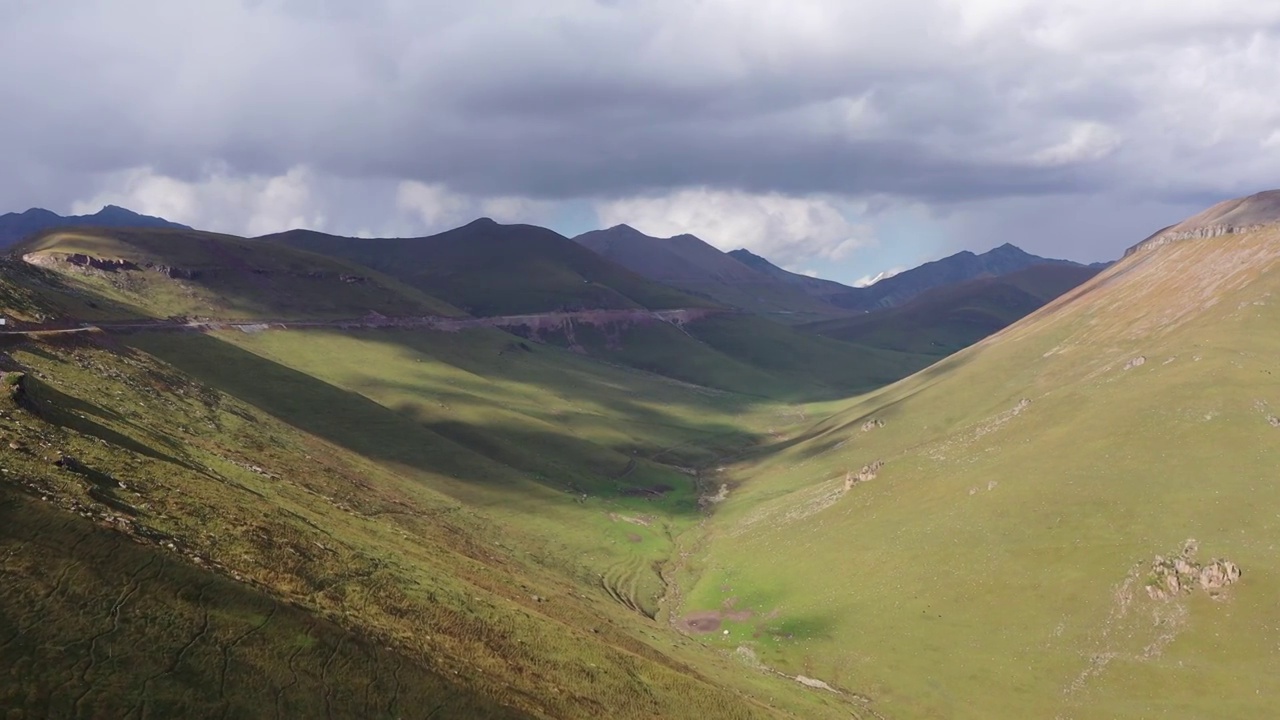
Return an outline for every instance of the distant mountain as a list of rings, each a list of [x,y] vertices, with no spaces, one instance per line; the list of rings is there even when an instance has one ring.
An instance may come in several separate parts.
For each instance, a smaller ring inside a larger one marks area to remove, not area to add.
[[[755,270],[786,284],[796,287],[815,297],[825,298],[849,292],[855,288],[833,281],[795,273],[778,267],[768,260],[744,248],[729,252],[728,255]]]
[[[190,227],[152,216],[143,215],[115,205],[107,205],[97,213],[89,215],[62,216],[43,208],[33,208],[21,213],[8,213],[0,216],[0,248],[9,247],[41,231],[57,228],[74,227],[112,227],[164,228],[190,230]]]
[[[650,279],[751,312],[770,314],[792,322],[814,322],[838,316],[901,306],[925,292],[982,278],[998,277],[1040,265],[1085,268],[1078,262],[1038,257],[1009,243],[981,254],[964,251],[884,279],[865,287],[853,287],[788,271],[745,249],[724,253],[690,234],[664,238],[650,237],[624,224],[609,229],[585,233],[574,240],[603,256]],[[1089,267],[1096,270],[1108,265],[1101,263]]]
[[[1067,260],[1045,258],[1028,253],[1013,245],[1008,243],[981,254],[964,251],[894,275],[864,288],[851,288],[850,292],[831,296],[828,301],[843,308],[866,311],[900,306],[929,290],[984,277],[998,277],[1039,265],[1054,265],[1074,267],[1089,267],[1099,271],[1108,263],[1100,263],[1089,266]]]
[[[476,315],[501,315],[564,310],[642,308],[657,309],[716,306],[714,302],[692,296],[650,280],[608,260],[552,230],[532,225],[504,225],[483,217],[464,226],[428,237],[367,239],[335,236],[299,229],[257,239],[353,261],[391,275],[435,297],[439,297]]]
[[[763,280],[760,275],[730,256],[693,235],[685,234],[667,238],[651,237],[625,224],[576,236],[574,241],[613,261],[654,280],[667,283],[700,282],[711,279],[734,283],[754,283]]]
[[[602,256],[647,278],[726,305],[788,321],[808,320],[847,312],[824,301],[803,282],[794,282],[783,276],[791,275],[755,255],[750,256],[782,276],[746,261],[733,253],[725,253],[692,235],[686,234],[665,238],[649,236],[627,225],[619,225],[608,229],[589,232],[574,238],[576,242]],[[837,283],[796,276],[820,287],[824,284],[834,286],[836,292],[851,289]]]
[[[900,306],[881,309],[849,317],[807,324],[798,328],[835,339],[919,355],[933,360],[960,350],[1006,327],[1095,276],[1103,268],[1062,263],[1040,263],[1008,274],[983,277],[931,289],[922,293]]]

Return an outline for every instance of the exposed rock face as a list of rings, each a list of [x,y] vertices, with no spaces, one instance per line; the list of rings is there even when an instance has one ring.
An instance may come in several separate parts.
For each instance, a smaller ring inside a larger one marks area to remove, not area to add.
[[[83,267],[90,267],[106,271],[113,272],[124,270],[135,270],[139,267],[134,263],[126,260],[97,258],[88,255],[76,253],[68,256],[66,261],[72,264]]]
[[[1152,564],[1146,587],[1148,595],[1154,600],[1165,600],[1191,593],[1198,587],[1216,598],[1226,587],[1239,581],[1242,575],[1240,568],[1230,560],[1216,558],[1203,565],[1194,560],[1199,544],[1192,539],[1185,542],[1179,555],[1169,558],[1157,555]]]
[[[1144,365],[1146,362],[1145,356],[1140,356],[1133,358],[1127,362],[1123,369],[1127,370]]]
[[[1215,560],[1209,565],[1202,568],[1199,573],[1199,582],[1201,587],[1206,590],[1216,590],[1237,582],[1241,576],[1241,571],[1236,564],[1228,560]]]
[[[855,474],[851,472],[847,473],[844,482],[844,489],[847,491],[857,484],[874,480],[877,476],[879,471],[885,464],[883,460],[877,460],[872,463],[863,466],[861,470]]]
[[[862,432],[868,432],[878,428],[884,427],[885,423],[882,419],[870,419],[863,424],[861,428]]]
[[[1218,237],[1233,234],[1251,232],[1280,222],[1280,190],[1270,190],[1246,197],[1224,201],[1182,222],[1159,231],[1126,251],[1125,256],[1178,241]]]
[[[199,272],[194,270],[166,265],[154,265],[148,264],[147,267],[158,272],[172,279],[194,279],[199,276]]]

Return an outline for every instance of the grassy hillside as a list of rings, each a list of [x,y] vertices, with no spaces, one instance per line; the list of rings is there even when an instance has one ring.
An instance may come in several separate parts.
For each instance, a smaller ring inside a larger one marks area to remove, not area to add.
[[[681,325],[662,323],[621,323],[599,327],[583,323],[568,323],[526,335],[594,357],[694,384],[760,399],[770,398],[794,402],[845,397],[896,380],[928,363],[923,356],[829,340],[752,314],[722,313]]]
[[[0,408],[0,511],[23,521],[0,523],[0,554],[7,579],[0,593],[0,699],[30,715],[121,715],[390,717],[434,712],[436,717],[670,717],[692,712],[709,717],[846,717],[861,705],[753,667],[675,632],[662,621],[675,538],[696,527],[708,488],[693,471],[795,424],[788,405],[689,385],[492,330],[315,332],[87,334],[3,339],[4,407]],[[146,269],[106,269],[55,262],[46,267],[14,264],[3,276],[7,316],[91,308],[110,318],[164,310],[156,296],[114,282],[117,273],[152,273],[174,291],[189,280]],[[298,307],[255,284],[228,297],[265,314]],[[149,262],[128,244],[111,257],[95,242],[93,258]],[[201,257],[169,253],[192,268]]]
[[[1100,269],[1073,265],[1039,265],[997,277],[981,278],[928,291],[901,306],[843,318],[804,324],[800,329],[835,339],[921,355],[932,361],[967,347],[1013,323],[1097,274]]]
[[[716,306],[712,301],[697,298],[648,280],[605,259],[548,229],[527,225],[502,225],[485,218],[431,237],[367,239],[339,237],[308,231],[292,231],[258,239],[265,245],[288,246],[349,260],[392,275],[432,296],[439,297],[476,315],[505,315],[547,311],[610,308],[644,308],[655,309]]]
[[[410,653],[379,646],[333,622],[306,612],[266,593],[183,560],[161,545],[138,543],[0,482],[0,572],[0,636],[5,644],[0,679],[0,706],[19,717],[138,717],[397,716],[423,708],[435,709],[440,716],[507,718],[530,717],[526,713],[500,705],[447,676],[432,671]]]
[[[708,641],[780,669],[871,695],[883,716],[897,718],[1059,717],[1063,718],[1268,717],[1280,699],[1280,628],[1274,621],[1274,600],[1280,588],[1274,552],[1280,536],[1276,515],[1280,384],[1274,379],[1280,290],[1280,229],[1179,242],[1137,253],[1007,330],[897,384],[846,403],[832,415],[824,405],[807,431],[729,464],[721,480],[732,489],[702,533],[682,542],[693,555],[683,574],[681,616]],[[1217,559],[1229,560],[1244,571],[1236,584],[1205,589],[1197,575]]]
[[[48,232],[14,247],[12,255],[26,257],[30,263],[59,272],[82,288],[71,293],[94,292],[117,310],[116,316],[161,317],[172,315],[204,315],[228,320],[290,317],[349,318],[375,311],[387,315],[461,315],[459,310],[387,276],[352,263],[281,246],[265,245],[231,236],[185,230],[157,229],[87,229]],[[76,316],[106,319],[103,307]]]

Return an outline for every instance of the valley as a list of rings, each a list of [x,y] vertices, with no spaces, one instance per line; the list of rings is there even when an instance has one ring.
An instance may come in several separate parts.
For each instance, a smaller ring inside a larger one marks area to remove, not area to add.
[[[549,273],[532,282],[489,269],[484,242],[398,242],[398,263],[362,266],[346,240],[253,240],[173,228],[51,230],[20,243],[0,268],[0,301],[9,324],[0,335],[0,518],[0,705],[30,716],[613,717],[837,718],[1146,717],[1153,711],[1208,717],[1263,716],[1280,692],[1270,668],[1280,661],[1280,629],[1271,622],[1274,468],[1273,296],[1280,273],[1280,231],[1253,214],[1249,226],[1144,243],[1108,269],[1044,265],[931,290],[889,310],[794,324],[655,282],[541,233]],[[512,227],[483,224],[469,231],[505,244]]]

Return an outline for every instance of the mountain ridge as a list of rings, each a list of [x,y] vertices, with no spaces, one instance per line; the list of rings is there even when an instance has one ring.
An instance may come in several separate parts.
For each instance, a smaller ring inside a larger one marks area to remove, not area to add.
[[[64,216],[43,208],[34,207],[22,212],[10,212],[0,216],[0,248],[9,247],[41,231],[65,227],[141,227],[192,230],[191,227],[159,217],[141,214],[120,206],[108,204],[94,214]]]
[[[293,230],[254,238],[256,242],[280,244],[356,262],[392,276],[473,313],[483,315],[569,310],[637,308],[663,309],[717,305],[703,298],[697,298],[657,283],[616,264],[548,228],[525,224],[501,224],[489,218],[480,218],[465,225],[430,236],[399,238],[353,238],[306,230]]]
[[[1178,223],[1163,228],[1125,251],[1125,256],[1170,242],[1189,239],[1204,238],[1255,230],[1280,221],[1280,190],[1266,190],[1247,196],[1224,200]]]

